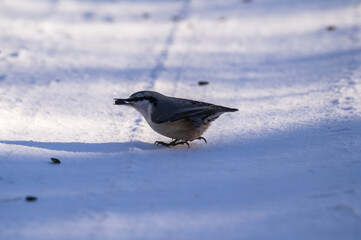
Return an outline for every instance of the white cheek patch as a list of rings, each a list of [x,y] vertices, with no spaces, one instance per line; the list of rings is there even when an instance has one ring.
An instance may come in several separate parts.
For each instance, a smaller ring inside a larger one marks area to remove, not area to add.
[[[133,102],[133,105],[137,108],[146,110],[144,109],[147,109],[147,104],[150,103],[146,100],[142,100],[142,101]]]
[[[147,109],[147,116],[146,119],[148,123],[149,121],[147,120],[151,120],[152,106],[152,104],[148,104]]]
[[[149,102],[150,101],[144,100],[139,100],[135,102],[134,103],[138,105],[143,105]]]
[[[149,114],[149,105],[150,105],[148,101],[144,100],[140,101],[134,102],[132,104],[133,109],[134,108],[143,115],[143,117],[147,119]]]

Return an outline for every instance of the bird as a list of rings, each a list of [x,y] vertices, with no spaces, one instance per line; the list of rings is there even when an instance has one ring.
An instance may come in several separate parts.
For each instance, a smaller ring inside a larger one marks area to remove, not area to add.
[[[197,139],[202,140],[207,144],[207,140],[202,135],[207,129],[212,121],[216,120],[221,114],[228,112],[234,112],[239,110],[209,103],[187,99],[166,96],[160,93],[153,91],[140,91],[130,95],[130,97],[125,99],[118,98],[114,98],[114,105],[124,105],[132,107],[140,113],[155,132],[172,139],[171,143],[167,143],[162,141],[156,141],[155,144],[169,147],[186,144],[189,148],[189,142]]]

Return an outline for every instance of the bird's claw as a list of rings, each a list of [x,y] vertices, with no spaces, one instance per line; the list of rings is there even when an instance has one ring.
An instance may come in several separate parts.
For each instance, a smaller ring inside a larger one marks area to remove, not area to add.
[[[199,140],[204,140],[204,141],[207,145],[207,141],[204,137],[201,137],[197,138],[193,140],[190,141]]]
[[[204,141],[207,145],[207,141],[204,137],[200,137],[196,139],[200,140],[204,140]]]

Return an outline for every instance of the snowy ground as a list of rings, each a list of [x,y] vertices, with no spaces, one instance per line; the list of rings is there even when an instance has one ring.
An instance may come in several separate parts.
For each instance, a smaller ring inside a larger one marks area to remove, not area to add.
[[[118,0],[0,0],[0,239],[276,239],[361,239],[361,5],[359,0],[278,0],[226,1],[188,0],[182,1]],[[152,131],[138,113],[129,108],[113,105],[113,97],[127,97],[135,91],[149,89],[173,96],[195,99],[238,108],[240,112],[225,114],[216,121],[204,135],[208,143],[192,142],[190,147],[167,148],[153,145],[156,140],[169,141]],[[63,161],[60,165],[49,164],[52,156]],[[36,202],[25,202],[25,196],[37,196]],[[210,81],[208,86],[198,86],[197,81]]]

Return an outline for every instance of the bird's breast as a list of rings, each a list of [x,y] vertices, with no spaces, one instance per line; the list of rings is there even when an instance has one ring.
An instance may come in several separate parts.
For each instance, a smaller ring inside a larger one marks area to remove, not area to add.
[[[186,140],[193,140],[200,137],[206,130],[208,128],[209,124],[210,123],[196,124],[188,119],[184,118],[174,122],[156,123],[152,122],[150,119],[146,119],[151,128],[158,133],[165,136],[173,139]]]

